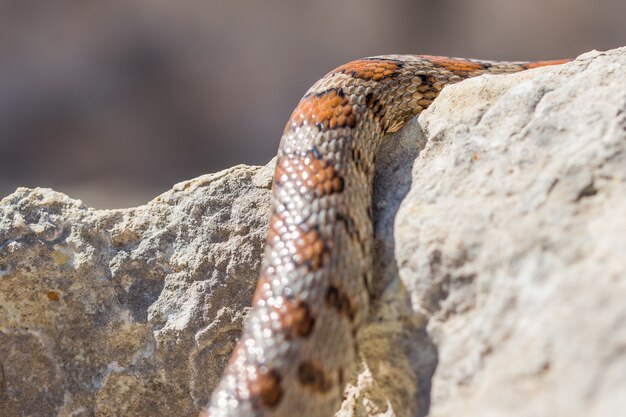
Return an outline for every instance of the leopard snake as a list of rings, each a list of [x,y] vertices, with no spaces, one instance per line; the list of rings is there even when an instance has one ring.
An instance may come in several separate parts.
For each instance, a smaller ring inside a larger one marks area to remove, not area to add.
[[[446,85],[486,73],[497,74],[516,72],[541,66],[561,64],[568,60],[532,62],[497,62],[423,55],[384,55],[352,61],[335,69],[314,84],[303,97],[286,124],[279,147],[271,201],[271,215],[260,275],[245,328],[210,402],[200,415],[215,417],[331,417],[341,404],[345,384],[354,375],[358,362],[356,331],[367,316],[369,306],[368,283],[371,279],[373,229],[371,197],[375,154],[385,134],[397,131],[412,117],[428,107]]]

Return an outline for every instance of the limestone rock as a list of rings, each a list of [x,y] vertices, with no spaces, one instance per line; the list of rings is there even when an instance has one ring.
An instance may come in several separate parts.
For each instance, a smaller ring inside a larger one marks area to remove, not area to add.
[[[626,48],[605,53],[590,53],[567,65],[502,76],[485,76],[447,87],[431,107],[401,131],[385,139],[375,182],[376,253],[371,318],[358,334],[364,369],[347,390],[347,398],[337,416],[618,416],[626,407],[626,327],[626,214]],[[50,189],[20,189],[0,202],[0,416],[195,416],[217,381],[243,324],[259,268],[266,226],[273,162],[262,168],[240,166],[182,183],[144,206],[123,210],[95,210]]]
[[[0,202],[0,416],[193,416],[207,400],[210,390],[216,383],[237,337],[256,281],[268,215],[269,175],[263,169],[239,166],[228,170],[182,183],[144,206],[123,210],[95,210],[50,189],[20,189]]]
[[[430,417],[475,416],[594,416],[601,417],[625,415],[626,403],[626,195],[626,48],[605,53],[592,52],[567,65],[534,70],[509,76],[485,76],[447,88],[420,120],[428,142],[414,165],[411,188],[398,211],[395,227],[396,259],[414,311],[429,317],[427,330],[438,350],[438,365],[432,381]]]

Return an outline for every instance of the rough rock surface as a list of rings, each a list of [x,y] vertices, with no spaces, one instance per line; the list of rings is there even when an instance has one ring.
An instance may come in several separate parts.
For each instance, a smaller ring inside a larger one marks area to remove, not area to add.
[[[93,210],[62,194],[46,189],[20,189],[0,202],[0,416],[194,416],[217,380],[238,335],[257,277],[268,214],[270,175],[260,168],[238,167],[183,183],[144,206],[125,210]]]
[[[372,287],[373,310],[369,323],[358,333],[364,364],[337,416],[619,416],[626,405],[626,237],[626,49],[584,55],[570,64],[512,75],[479,77],[445,89],[430,109],[388,140],[378,161],[375,197],[376,217],[376,280]],[[125,210],[92,210],[62,194],[46,189],[20,189],[0,202],[0,416],[193,416],[207,399],[238,336],[254,286],[262,252],[273,163],[261,168],[240,166],[183,183],[144,206]]]
[[[589,53],[570,64],[502,77],[490,76],[470,80],[446,90],[420,120],[428,141],[414,165],[411,188],[398,211],[395,226],[396,259],[414,311],[428,316],[428,332],[438,350],[438,364],[432,383],[430,416],[621,416],[626,410],[626,157],[626,48],[605,53]]]

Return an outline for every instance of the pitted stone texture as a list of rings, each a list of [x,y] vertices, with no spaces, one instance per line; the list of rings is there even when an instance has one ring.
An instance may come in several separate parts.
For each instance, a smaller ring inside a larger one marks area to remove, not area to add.
[[[402,280],[410,293],[413,308],[429,317],[428,331],[438,349],[439,361],[432,383],[430,417],[475,416],[571,416],[599,417],[623,415],[626,406],[626,261],[626,48],[602,53],[590,53],[569,64],[507,76],[486,76],[446,88],[430,109],[419,118],[428,142],[414,166],[412,186],[398,213],[395,228],[396,253]]]
[[[211,389],[217,382],[240,330],[256,281],[269,211],[268,180],[254,168],[239,166],[226,171],[182,183],[144,206],[123,210],[96,210],[85,207],[78,201],[48,189],[20,189],[0,202],[0,416],[193,416],[207,400]]]

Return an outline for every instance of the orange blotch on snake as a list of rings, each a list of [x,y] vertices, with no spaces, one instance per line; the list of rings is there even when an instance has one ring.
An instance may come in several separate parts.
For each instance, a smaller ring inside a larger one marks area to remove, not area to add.
[[[564,59],[560,60],[556,60],[540,61],[532,62],[525,64],[524,63],[524,67],[529,69],[546,66],[565,64],[571,61],[570,59]]]
[[[300,127],[306,124],[315,125],[321,130],[340,128],[347,127],[352,128],[356,126],[356,116],[348,99],[340,89],[330,89],[330,90],[303,98],[298,105],[292,114],[285,128],[285,133],[294,128]]]
[[[303,195],[311,193],[317,198],[330,194],[343,192],[344,186],[344,181],[337,170],[326,161],[320,158],[316,158],[312,152],[308,152],[305,156],[291,155],[286,155],[280,158],[277,165],[274,176],[275,183],[279,186],[281,186],[288,182],[294,184],[298,191]]]
[[[310,265],[312,270],[317,270],[321,265],[322,257],[324,250],[324,243],[316,230],[311,230],[306,232],[301,228],[297,226],[295,239],[291,241],[294,243],[295,249],[296,250],[292,258],[296,264],[301,265],[307,263]]]
[[[419,56],[437,65],[454,73],[459,73],[464,76],[475,71],[483,68],[482,64],[470,61],[459,59],[438,56],[424,55]]]
[[[275,297],[272,301],[268,301],[276,295],[271,288],[271,283],[268,276],[264,275],[258,281],[253,300],[253,305],[258,305],[262,300],[264,306],[274,313],[276,313],[277,319],[280,323],[280,327],[284,334],[289,338],[297,338],[308,337],[312,332],[315,323],[315,319],[308,304],[300,300],[291,301],[281,297],[279,303]]]
[[[268,245],[272,247],[281,242],[287,245],[292,257],[293,262],[297,265],[302,265],[306,264],[314,271],[318,270],[321,266],[325,249],[324,242],[316,229],[305,230],[303,227],[296,225],[286,225],[281,214],[275,214],[270,220],[270,225],[266,240]]]
[[[380,59],[364,59],[352,61],[337,68],[332,72],[348,74],[356,78],[367,80],[379,81],[384,78],[396,76],[399,63],[393,61]]]

